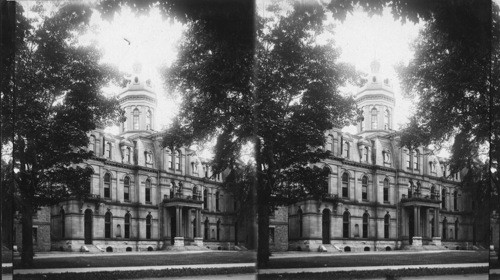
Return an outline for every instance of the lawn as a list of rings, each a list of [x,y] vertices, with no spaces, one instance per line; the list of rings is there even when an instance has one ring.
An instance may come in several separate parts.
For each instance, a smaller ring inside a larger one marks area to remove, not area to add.
[[[35,259],[33,268],[66,268],[89,267],[114,267],[137,266],[159,266],[170,265],[203,264],[230,263],[248,263],[255,262],[255,253],[250,251],[242,251],[238,252],[210,252],[185,254],[181,253],[177,254],[153,254],[127,255],[99,254],[91,257],[85,256],[80,257],[78,256],[51,258],[43,258]],[[20,259],[16,258],[14,261],[14,268],[20,267]]]
[[[435,264],[466,263],[488,263],[488,251],[451,251],[449,252],[409,254],[387,254],[345,255],[334,255],[313,257],[270,259],[269,268],[300,268],[323,267],[338,267],[361,266],[376,266],[399,265]]]

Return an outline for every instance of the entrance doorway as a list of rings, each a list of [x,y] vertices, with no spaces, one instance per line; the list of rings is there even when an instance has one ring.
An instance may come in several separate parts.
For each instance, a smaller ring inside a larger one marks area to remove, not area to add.
[[[322,243],[325,244],[330,244],[330,232],[331,218],[331,214],[330,216],[331,211],[329,209],[325,209],[323,210],[322,221]]]
[[[93,219],[93,215],[92,210],[88,209],[84,212],[84,236],[85,244],[92,244],[92,235]]]
[[[414,227],[414,219],[415,219],[413,211],[409,211],[409,220],[408,218],[409,224],[409,244],[412,245],[412,243],[414,235],[415,228]]]
[[[171,215],[170,223],[170,227],[171,245],[174,245],[175,241],[176,231],[176,216],[175,207],[172,212],[171,210],[170,213],[170,217]]]

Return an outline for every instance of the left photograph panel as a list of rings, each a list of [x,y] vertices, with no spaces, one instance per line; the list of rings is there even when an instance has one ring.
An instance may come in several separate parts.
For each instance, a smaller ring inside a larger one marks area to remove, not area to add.
[[[254,9],[253,1],[220,1],[214,4],[207,1],[28,1],[8,2],[16,26],[9,45],[3,44],[2,51],[12,49],[10,59],[3,60],[2,95],[2,278],[33,279],[149,278],[185,276],[230,274],[243,279],[255,279],[256,231],[253,170],[254,160],[252,147],[246,139],[228,144],[227,133],[232,121],[225,117],[231,115],[235,98],[245,99],[237,92],[250,92],[253,71]]]

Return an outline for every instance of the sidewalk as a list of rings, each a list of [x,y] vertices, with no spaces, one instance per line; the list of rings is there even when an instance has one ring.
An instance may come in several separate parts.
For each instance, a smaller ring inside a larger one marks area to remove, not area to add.
[[[280,259],[283,258],[310,257],[337,256],[369,255],[405,255],[432,254],[437,253],[450,252],[450,250],[437,250],[435,251],[379,251],[347,252],[315,252],[295,251],[273,252],[270,258]],[[467,252],[474,253],[478,251],[470,250],[454,250],[451,252]]]
[[[225,253],[232,252],[237,253],[242,251],[219,251],[214,250],[212,251],[147,251],[139,252],[135,251],[129,252],[121,252],[123,253],[113,252],[92,253],[84,252],[86,253],[80,252],[61,252],[57,251],[43,252],[37,252],[34,257],[36,259],[59,258],[64,257],[62,258],[71,257],[84,257],[107,256],[117,256],[148,255],[169,255],[173,254],[177,255],[182,254],[192,254],[215,253]],[[19,255],[13,258],[19,258]]]
[[[187,265],[156,266],[139,266],[117,267],[97,267],[75,268],[61,268],[39,269],[14,269],[14,275],[23,274],[41,274],[64,273],[76,273],[97,272],[126,271],[156,270],[177,269],[193,269],[216,268],[238,268],[255,267],[255,263],[229,263],[225,264],[209,264]]]
[[[489,267],[489,263],[463,263],[461,264],[440,264],[406,265],[384,266],[369,266],[347,267],[326,267],[304,268],[294,268],[272,269],[261,269],[257,272],[260,274],[275,274],[298,273],[310,273],[333,272],[360,271],[394,270],[410,269],[437,268],[460,268],[483,267]]]

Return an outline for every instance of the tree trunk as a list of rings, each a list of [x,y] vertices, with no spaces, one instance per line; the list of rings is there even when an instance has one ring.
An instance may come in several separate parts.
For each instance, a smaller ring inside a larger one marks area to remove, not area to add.
[[[21,218],[22,226],[22,246],[21,259],[21,263],[23,267],[31,267],[33,264],[33,255],[34,257],[33,248],[33,238],[32,234],[33,222],[33,207],[31,202],[24,200],[22,207],[22,220]]]
[[[257,205],[258,227],[258,240],[257,261],[257,265],[259,269],[267,267],[269,260],[270,253],[269,250],[269,209],[270,189],[269,182],[264,182],[264,176],[262,168],[261,149],[261,144],[259,139],[257,139],[256,144],[256,154],[257,176]]]

